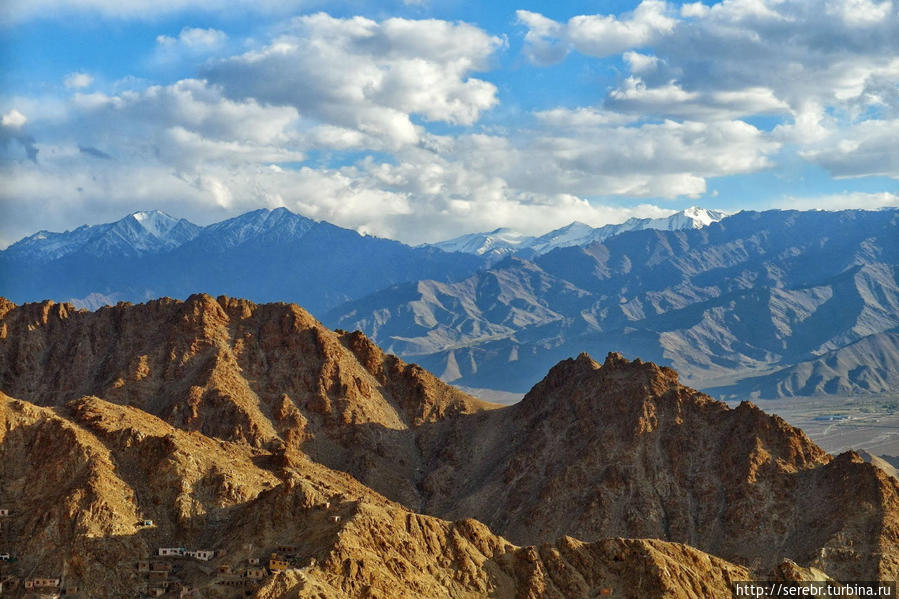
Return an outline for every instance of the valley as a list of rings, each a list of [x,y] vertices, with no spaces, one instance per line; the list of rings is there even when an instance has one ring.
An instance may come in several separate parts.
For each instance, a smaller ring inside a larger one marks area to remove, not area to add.
[[[777,414],[792,425],[802,429],[817,444],[827,451],[836,454],[850,449],[865,450],[877,456],[899,456],[899,397],[892,395],[876,396],[835,397],[829,396],[801,397],[757,401],[758,405],[768,413]],[[740,402],[726,402],[734,407]]]

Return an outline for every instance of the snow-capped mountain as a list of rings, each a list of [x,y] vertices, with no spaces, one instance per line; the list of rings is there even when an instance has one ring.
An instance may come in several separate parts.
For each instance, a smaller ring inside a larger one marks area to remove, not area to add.
[[[258,209],[230,219],[209,225],[203,229],[197,240],[197,245],[213,246],[219,249],[224,249],[238,246],[250,240],[264,238],[270,242],[281,242],[300,238],[316,225],[316,221],[294,213],[282,207],[273,210]]]
[[[135,212],[115,222],[96,225],[83,225],[73,230],[60,233],[41,231],[12,244],[5,252],[7,256],[43,262],[54,260],[76,253],[82,253],[99,257],[106,255],[135,256],[157,253],[173,249],[195,238],[202,228],[184,219],[178,219],[158,210]]]
[[[468,234],[449,240],[433,244],[427,244],[447,252],[459,252],[478,255],[491,254],[504,255],[528,246],[536,237],[526,235],[509,228],[500,228],[486,233],[476,233]]]
[[[507,255],[520,252],[527,256],[542,255],[560,247],[585,246],[591,243],[604,240],[624,232],[647,229],[664,230],[680,230],[697,229],[719,221],[728,216],[726,212],[695,207],[691,207],[667,217],[659,218],[632,218],[623,223],[594,227],[578,221],[540,236],[529,236],[507,228],[501,228],[491,232],[469,234],[431,245],[444,251],[468,253],[487,257],[494,261]]]
[[[47,298],[92,307],[119,301],[137,301],[162,296],[184,298],[195,292],[232,295],[259,301],[295,301],[316,313],[401,281],[422,279],[455,280],[469,275],[485,264],[481,257],[463,253],[448,253],[432,248],[413,248],[396,241],[365,235],[323,221],[319,222],[294,213],[285,208],[256,210],[227,220],[201,227],[158,211],[136,212],[116,222],[82,227],[62,233],[39,232],[20,241],[0,252],[0,295],[17,302],[33,301]]]

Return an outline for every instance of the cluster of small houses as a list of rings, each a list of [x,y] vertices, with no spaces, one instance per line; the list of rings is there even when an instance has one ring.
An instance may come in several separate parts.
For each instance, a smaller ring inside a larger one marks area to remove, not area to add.
[[[61,579],[57,577],[29,577],[22,579],[16,576],[10,575],[0,577],[0,593],[6,593],[14,591],[20,588],[20,584],[26,591],[40,592],[43,595],[48,595],[58,597],[78,597],[78,587],[71,584],[62,585]]]
[[[215,583],[224,586],[252,589],[256,589],[268,575],[295,567],[297,547],[291,546],[279,546],[276,552],[271,553],[266,565],[259,557],[248,558],[244,567],[236,568],[229,564],[222,564],[217,567],[218,578]],[[179,597],[192,597],[195,589],[172,577],[174,566],[172,561],[154,560],[147,559],[136,562],[136,569],[141,574],[146,575],[146,581],[140,591],[151,597],[158,597],[171,592],[177,592]],[[193,550],[182,547],[161,547],[157,549],[157,558],[192,558],[204,562],[224,554],[210,549],[199,549]]]
[[[278,546],[276,552],[271,553],[266,563],[258,557],[247,558],[245,566],[236,569],[229,564],[222,564],[217,567],[218,578],[215,584],[248,589],[256,589],[268,575],[298,567],[297,547],[293,546]],[[175,567],[172,561],[144,559],[136,562],[135,567],[139,574],[146,577],[140,588],[140,592],[150,597],[157,597],[174,592],[179,598],[194,597],[196,589],[172,576]],[[24,589],[56,597],[78,597],[78,587],[69,583],[63,584],[59,577],[30,577],[22,579],[13,575],[0,576],[0,594],[18,590],[20,583]],[[187,549],[183,547],[159,547],[155,556],[161,558],[192,558],[199,561],[206,562],[225,553],[211,549]],[[15,561],[8,553],[0,553],[0,561]],[[153,527],[152,519],[138,522],[141,527]],[[10,516],[10,509],[0,508],[0,518]],[[338,523],[341,517],[333,515],[331,520]],[[325,508],[330,507],[330,503],[326,503]],[[314,558],[310,565],[315,563]]]

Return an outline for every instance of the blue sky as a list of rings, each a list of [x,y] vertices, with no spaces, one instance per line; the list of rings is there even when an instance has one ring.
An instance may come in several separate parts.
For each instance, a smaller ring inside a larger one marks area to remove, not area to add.
[[[724,209],[881,207],[899,205],[899,3],[886,0],[733,0],[702,4],[656,0],[593,2],[330,2],[255,0],[7,0],[0,9],[0,178],[0,248],[38,229],[63,230],[85,223],[109,222],[135,210],[155,208],[204,224],[257,208],[284,206],[302,214],[366,232],[418,243],[504,226],[538,234],[578,219],[596,226],[636,216],[659,216],[693,205]]]

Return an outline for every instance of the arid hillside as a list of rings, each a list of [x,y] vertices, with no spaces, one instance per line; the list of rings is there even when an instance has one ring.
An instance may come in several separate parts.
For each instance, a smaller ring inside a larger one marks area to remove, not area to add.
[[[730,581],[758,578],[894,579],[899,573],[899,483],[855,454],[830,457],[800,431],[746,403],[734,410],[680,384],[674,371],[610,354],[601,366],[585,354],[559,363],[517,406],[498,408],[452,388],[420,368],[385,354],[362,334],[327,330],[295,304],[267,304],[197,295],[184,302],[165,299],[89,312],[50,302],[18,306],[0,299],[0,502],[3,552],[16,561],[0,562],[0,576],[55,578],[85,597],[139,596],[160,592],[208,597],[730,597]],[[216,551],[214,556],[159,557],[159,548]]]

